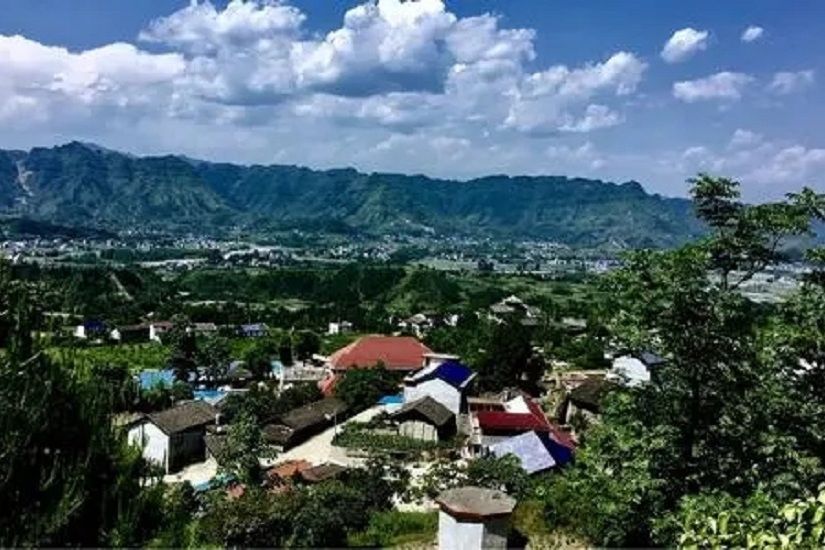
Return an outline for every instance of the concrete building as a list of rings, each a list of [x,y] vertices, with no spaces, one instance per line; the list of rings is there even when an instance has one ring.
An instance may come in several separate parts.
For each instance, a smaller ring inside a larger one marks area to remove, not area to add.
[[[470,486],[444,491],[435,499],[440,508],[439,518],[438,547],[443,550],[462,550],[503,549],[507,548],[507,537],[511,515],[517,501],[501,491]]]
[[[611,367],[608,371],[606,379],[629,387],[635,387],[650,382],[656,375],[656,371],[668,361],[656,354],[649,352],[643,352],[636,354],[619,356],[613,360]]]
[[[162,467],[167,474],[174,472],[191,463],[202,461],[206,459],[206,448],[205,443],[206,427],[216,423],[218,412],[214,407],[203,401],[188,401],[166,410],[145,415],[143,419],[128,430],[128,440],[130,444],[140,446],[145,459]]]
[[[416,401],[424,397],[429,397],[442,405],[455,415],[466,409],[466,395],[469,388],[476,375],[470,368],[454,360],[450,359],[444,362],[432,364],[406,377],[404,381],[404,401],[408,403]]]

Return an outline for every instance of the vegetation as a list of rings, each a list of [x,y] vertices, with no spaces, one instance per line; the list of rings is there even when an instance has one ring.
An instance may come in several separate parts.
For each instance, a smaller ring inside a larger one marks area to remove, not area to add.
[[[687,201],[647,194],[638,183],[611,184],[593,180],[558,177],[486,177],[466,183],[392,174],[363,174],[350,169],[319,171],[289,166],[245,166],[196,162],[176,156],[138,158],[74,142],[50,149],[36,148],[27,153],[0,152],[0,205],[14,205],[22,190],[14,179],[16,160],[29,172],[27,201],[15,213],[70,225],[96,225],[120,230],[126,228],[207,231],[224,231],[239,224],[262,233],[297,229],[339,234],[402,232],[415,235],[434,229],[440,233],[545,239],[579,246],[615,242],[636,246],[673,245],[698,234],[701,228],[692,216]]]

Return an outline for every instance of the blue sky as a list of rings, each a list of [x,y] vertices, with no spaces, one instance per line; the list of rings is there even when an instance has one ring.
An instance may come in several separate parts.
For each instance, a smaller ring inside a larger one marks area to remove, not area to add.
[[[825,32],[825,3],[818,1],[663,2],[659,0],[616,2],[509,0],[416,1],[386,0],[371,2],[318,0],[285,2],[241,1],[191,4],[184,0],[42,0],[5,3],[0,33],[0,148],[25,148],[80,139],[139,154],[178,153],[221,161],[300,164],[319,168],[341,166],[465,179],[491,173],[581,175],[615,181],[638,180],[650,190],[668,195],[684,195],[685,179],[700,170],[737,177],[748,200],[774,199],[805,184],[825,192]]]

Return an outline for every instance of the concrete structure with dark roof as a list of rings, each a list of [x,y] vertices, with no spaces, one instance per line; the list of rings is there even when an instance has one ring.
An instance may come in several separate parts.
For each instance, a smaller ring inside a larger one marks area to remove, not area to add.
[[[457,426],[455,414],[429,396],[425,396],[415,401],[406,403],[390,416],[399,424],[399,433],[408,437],[433,441],[438,440],[445,440],[455,435]]]
[[[476,550],[485,549],[503,549],[507,547],[507,536],[510,517],[516,505],[516,500],[500,491],[478,487],[468,486],[448,490],[441,493],[436,499],[440,509],[439,518],[438,547],[444,549]]]
[[[649,382],[657,376],[657,372],[661,367],[667,363],[666,359],[650,351],[641,351],[643,352],[619,356],[615,358],[607,374],[607,379],[617,383],[631,387],[638,386]]]
[[[359,338],[354,342],[338,350],[329,357],[328,362],[330,367],[335,371],[344,371],[351,368],[366,368],[373,367],[380,363],[389,370],[400,371],[412,371],[421,368],[424,363],[424,355],[433,352],[417,339],[409,336],[394,336],[370,335]]]
[[[327,398],[292,410],[281,416],[279,421],[266,425],[263,429],[263,436],[268,443],[279,446],[283,449],[289,448],[332,425],[334,422],[344,420],[349,407],[346,403],[339,399],[333,398]]]
[[[204,460],[206,448],[204,438],[207,426],[217,422],[218,410],[204,401],[188,401],[166,410],[145,415],[142,421],[132,426],[128,432],[128,443],[141,446],[145,459],[163,467],[166,473],[171,473],[190,463]]]
[[[566,424],[570,424],[578,415],[588,422],[597,421],[601,414],[602,400],[617,385],[612,382],[603,378],[599,378],[593,377],[586,380],[571,391],[567,397],[564,404],[564,411],[562,417]]]

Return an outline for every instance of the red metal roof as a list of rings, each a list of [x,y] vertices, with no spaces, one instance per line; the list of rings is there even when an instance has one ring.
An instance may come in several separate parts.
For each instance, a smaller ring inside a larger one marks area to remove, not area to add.
[[[360,338],[351,344],[340,349],[331,355],[329,361],[334,370],[343,370],[354,367],[372,367],[381,361],[388,370],[414,370],[422,367],[424,354],[433,352],[429,348],[413,337],[405,336],[389,336],[371,335]]]
[[[519,430],[528,431],[532,430],[546,432],[550,430],[547,421],[529,413],[515,413],[503,411],[481,411],[475,414],[482,431],[508,430]]]
[[[480,428],[484,431],[528,431],[533,430],[543,432],[551,432],[551,425],[543,411],[540,405],[525,395],[524,400],[530,413],[502,411],[479,411],[476,415]]]

